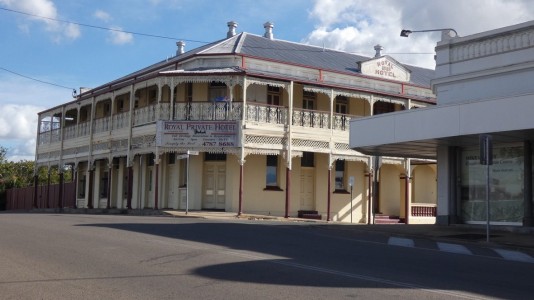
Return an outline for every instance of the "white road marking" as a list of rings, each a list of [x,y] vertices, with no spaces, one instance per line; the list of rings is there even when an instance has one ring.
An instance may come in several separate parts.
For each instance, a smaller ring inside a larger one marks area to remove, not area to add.
[[[505,259],[508,260],[518,261],[525,262],[534,263],[534,258],[529,255],[528,254],[516,251],[501,249],[492,249]]]
[[[404,238],[393,237],[389,237],[388,242],[389,245],[399,246],[406,247],[414,247],[415,245],[413,240],[412,239]]]
[[[462,245],[454,244],[447,243],[437,242],[438,247],[441,251],[460,254],[472,255],[472,253],[469,249]]]

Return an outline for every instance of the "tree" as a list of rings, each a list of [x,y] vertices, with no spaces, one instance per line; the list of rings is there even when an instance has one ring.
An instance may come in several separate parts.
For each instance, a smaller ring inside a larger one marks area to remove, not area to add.
[[[2,209],[5,202],[6,192],[7,189],[28,187],[34,185],[34,174],[35,162],[26,160],[15,162],[7,160],[7,148],[0,146],[0,210]],[[42,167],[38,169],[39,184],[48,184],[48,169]],[[59,184],[59,169],[55,167],[50,169],[50,184]],[[71,175],[70,168],[68,167],[63,170],[65,183],[71,181]]]

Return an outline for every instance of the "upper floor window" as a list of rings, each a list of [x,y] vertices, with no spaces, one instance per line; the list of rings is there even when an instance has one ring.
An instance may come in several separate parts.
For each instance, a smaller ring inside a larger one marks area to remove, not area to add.
[[[373,115],[376,115],[385,113],[394,112],[395,110],[395,105],[392,103],[380,101],[379,101],[375,103],[373,107]]]
[[[209,86],[208,99],[211,101],[215,101],[219,99],[224,99],[227,95],[227,87],[225,83],[221,82],[211,82]]]
[[[280,87],[277,87],[268,85],[267,88],[267,104],[271,105],[275,105],[279,106],[280,104],[280,99],[281,91]]]
[[[188,102],[192,102],[193,100],[193,83],[190,82],[185,84],[185,101]]]
[[[344,114],[348,114],[348,101],[347,97],[343,96],[337,96],[335,99],[335,113]]]
[[[303,96],[303,109],[311,110],[315,109],[316,93],[307,91],[304,91]]]

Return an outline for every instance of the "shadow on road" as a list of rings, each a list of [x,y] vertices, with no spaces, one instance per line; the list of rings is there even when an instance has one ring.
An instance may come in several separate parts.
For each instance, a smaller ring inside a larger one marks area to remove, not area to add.
[[[333,230],[323,231],[316,225],[277,224],[197,221],[197,222],[176,224],[136,223],[86,224],[77,225],[117,229],[181,240],[221,246],[223,251],[230,251],[259,254],[255,257],[250,257],[249,261],[208,266],[195,269],[194,273],[203,277],[229,281],[280,285],[347,288],[416,288],[429,290],[447,296],[472,296],[472,294],[506,298],[519,298],[528,290],[533,295],[534,287],[529,280],[534,277],[534,271],[530,264],[514,263],[488,259],[486,264],[471,256],[452,254],[443,254],[435,251],[389,246],[377,243],[368,243],[338,235]],[[488,284],[488,278],[495,280],[499,284]],[[295,268],[300,270],[295,277]]]

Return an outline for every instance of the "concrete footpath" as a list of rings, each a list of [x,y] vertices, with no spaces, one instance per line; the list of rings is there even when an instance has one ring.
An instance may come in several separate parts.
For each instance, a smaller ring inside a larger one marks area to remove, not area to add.
[[[222,219],[235,220],[239,219],[252,220],[270,220],[284,222],[306,222],[323,224],[327,226],[334,226],[342,230],[359,231],[397,237],[428,239],[435,241],[451,242],[463,244],[475,244],[479,246],[490,247],[499,247],[525,251],[534,255],[534,226],[529,228],[510,226],[490,226],[490,241],[487,243],[486,227],[483,225],[451,225],[447,226],[433,225],[377,224],[370,225],[364,224],[351,224],[336,222],[327,222],[323,220],[311,220],[295,218],[287,218],[271,216],[244,214],[238,217],[236,213],[224,212],[196,211],[191,211],[187,214],[183,211],[162,211],[166,214],[176,217],[183,217],[213,219]]]

